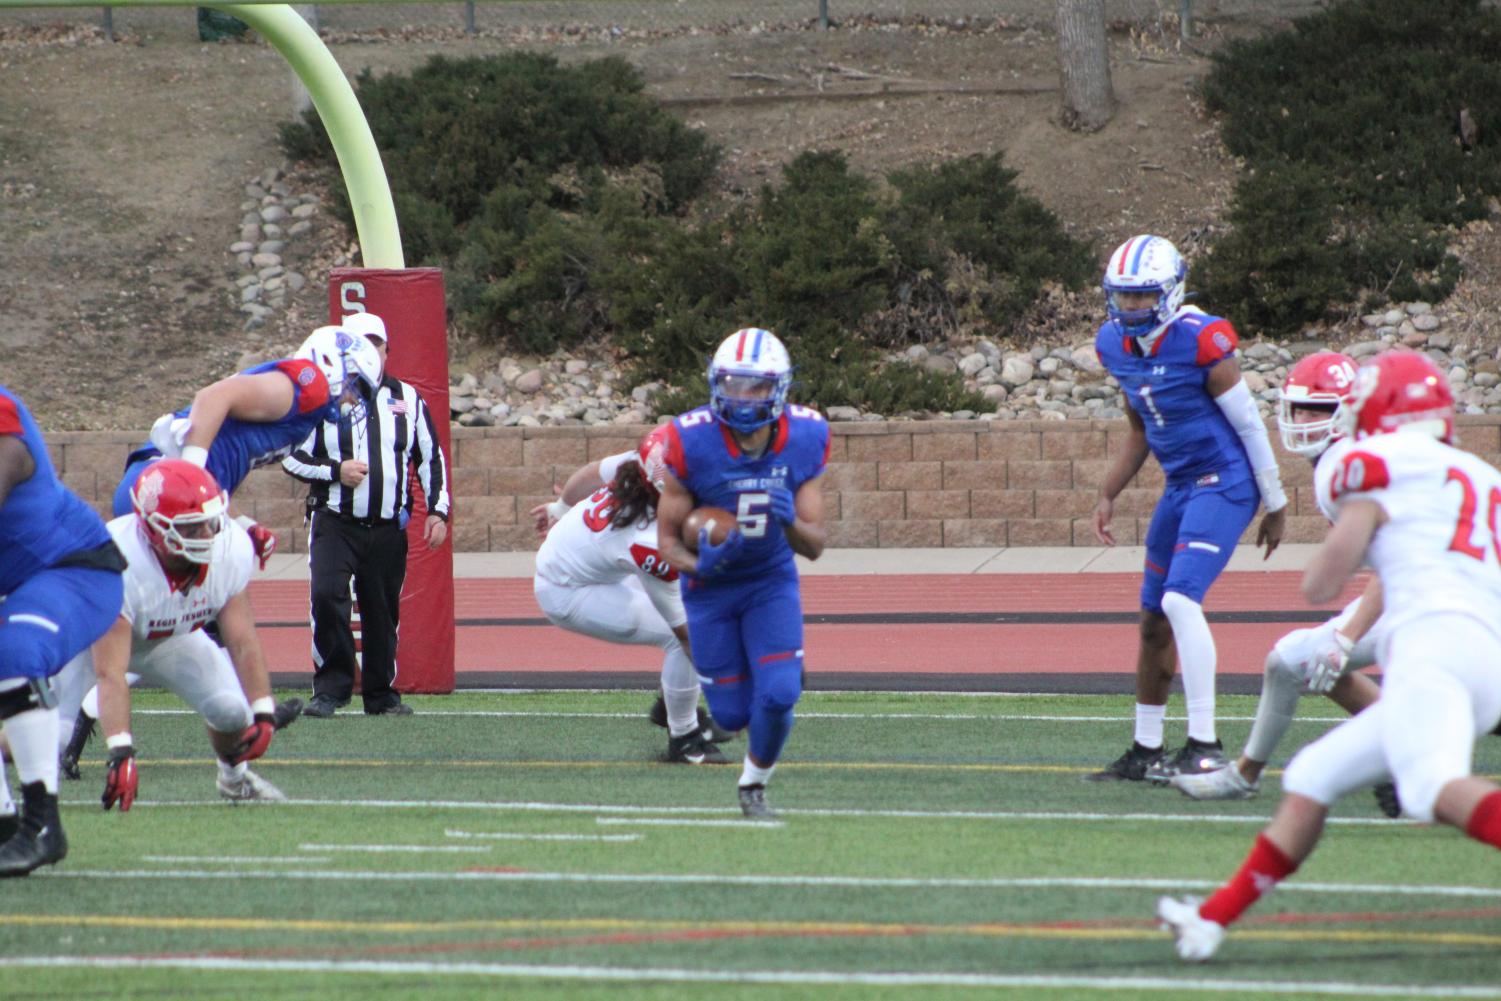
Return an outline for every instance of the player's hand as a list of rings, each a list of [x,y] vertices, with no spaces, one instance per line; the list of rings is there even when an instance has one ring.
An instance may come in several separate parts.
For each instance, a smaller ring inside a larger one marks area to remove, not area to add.
[[[1113,500],[1102,496],[1097,503],[1093,513],[1093,528],[1097,539],[1108,546],[1114,546],[1116,541],[1111,528],[1111,524],[1113,516]]]
[[[342,485],[351,488],[358,487],[368,474],[368,464],[358,460],[345,460],[340,463],[339,472],[339,478]]]
[[[274,533],[258,523],[253,523],[247,527],[247,532],[252,543],[254,552],[259,562],[259,569],[265,570],[271,557],[277,549],[278,541]]]
[[[1354,642],[1337,629],[1330,629],[1327,640],[1309,662],[1307,686],[1309,691],[1318,694],[1327,694],[1344,674]]]
[[[738,528],[731,530],[720,545],[713,545],[710,539],[711,526],[706,524],[700,531],[697,558],[697,568],[694,575],[700,577],[711,577],[720,572],[738,557],[744,547],[744,536]]]
[[[231,765],[237,765],[261,757],[268,749],[275,731],[274,714],[268,713],[257,713],[251,725],[243,731],[236,746],[231,752],[228,760]]]
[[[791,491],[783,487],[774,487],[769,490],[770,502],[770,513],[772,517],[780,526],[791,526],[796,520],[797,515],[794,495]]]
[[[1269,512],[1264,515],[1259,526],[1256,542],[1257,546],[1265,546],[1264,561],[1281,545],[1285,528],[1287,507],[1284,507],[1275,512]]]
[[[105,786],[102,798],[103,809],[107,810],[118,803],[121,812],[127,812],[131,807],[137,794],[138,786],[138,773],[136,768],[133,745],[127,744],[110,749]]]

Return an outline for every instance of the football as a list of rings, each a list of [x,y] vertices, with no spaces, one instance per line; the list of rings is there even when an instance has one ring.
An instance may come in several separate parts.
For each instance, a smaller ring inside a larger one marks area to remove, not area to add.
[[[692,551],[697,552],[700,531],[705,524],[710,525],[710,542],[715,545],[722,543],[732,529],[736,528],[736,516],[726,509],[715,507],[701,507],[692,511],[684,521],[682,526],[683,542]]]

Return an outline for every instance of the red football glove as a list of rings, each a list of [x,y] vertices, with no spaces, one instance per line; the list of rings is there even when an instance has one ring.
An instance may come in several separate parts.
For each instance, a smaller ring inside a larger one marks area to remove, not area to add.
[[[275,731],[274,719],[271,714],[256,714],[253,723],[242,732],[238,743],[227,759],[232,766],[261,757],[268,749]]]
[[[106,781],[102,801],[103,808],[107,810],[118,803],[121,812],[127,812],[131,807],[138,791],[138,774],[135,763],[133,746],[127,744],[111,749],[108,761]]]
[[[277,546],[277,539],[273,532],[258,523],[254,523],[247,528],[255,554],[258,558],[260,570],[265,570],[271,556],[275,553]]]

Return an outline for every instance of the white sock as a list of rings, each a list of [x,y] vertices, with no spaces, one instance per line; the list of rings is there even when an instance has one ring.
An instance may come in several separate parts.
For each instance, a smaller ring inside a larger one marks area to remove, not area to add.
[[[667,711],[669,732],[673,736],[683,736],[697,729],[697,709],[700,692],[700,685],[690,657],[674,636],[665,648],[660,681]]]
[[[33,708],[8,718],[4,725],[18,773],[18,781],[22,786],[41,780],[47,792],[56,794],[58,790],[58,742],[59,722],[57,709]]]
[[[0,816],[16,814],[16,805],[13,799],[7,779],[7,770],[2,759],[0,762]]]
[[[97,685],[91,687],[85,695],[80,706],[80,711],[93,720],[97,720],[99,716],[98,698],[99,700]]]
[[[243,762],[236,765],[232,765],[222,759],[217,759],[220,777],[228,783],[235,783],[240,781],[248,769],[248,763]]]
[[[1164,731],[1165,705],[1148,705],[1137,703],[1135,707],[1135,742],[1146,748],[1159,748],[1163,747]]]
[[[1211,743],[1217,741],[1215,725],[1215,694],[1217,655],[1213,637],[1200,604],[1179,593],[1169,592],[1163,596],[1162,607],[1172,626],[1182,675],[1188,721],[1188,736],[1195,741]]]
[[[738,785],[742,787],[753,785],[766,785],[776,765],[764,768],[754,764],[748,754],[744,759],[743,770]]]

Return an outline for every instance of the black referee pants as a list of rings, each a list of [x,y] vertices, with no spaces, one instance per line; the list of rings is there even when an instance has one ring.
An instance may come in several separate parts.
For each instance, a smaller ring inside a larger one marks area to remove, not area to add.
[[[397,675],[395,658],[399,620],[399,601],[406,570],[408,546],[406,534],[395,521],[368,524],[344,518],[323,509],[312,514],[310,550],[311,582],[311,609],[315,668],[313,696],[327,696],[341,706],[351,700],[355,670],[355,645],[351,625],[350,584],[352,578],[361,613],[363,662],[361,692],[366,713],[378,713],[401,701],[393,686]]]

